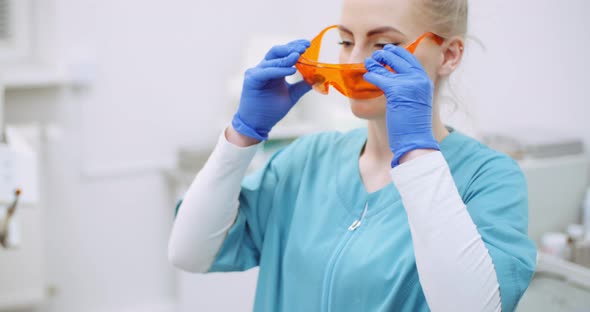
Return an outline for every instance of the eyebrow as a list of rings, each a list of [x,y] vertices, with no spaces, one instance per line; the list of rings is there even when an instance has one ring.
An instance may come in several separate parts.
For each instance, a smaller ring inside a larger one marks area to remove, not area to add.
[[[377,34],[381,34],[387,32],[396,32],[403,35],[403,33],[397,29],[393,27],[389,26],[382,26],[384,27],[379,27],[368,31],[366,35],[369,37]],[[348,33],[348,34],[353,35],[352,31],[345,27],[339,24],[338,28],[342,31]]]

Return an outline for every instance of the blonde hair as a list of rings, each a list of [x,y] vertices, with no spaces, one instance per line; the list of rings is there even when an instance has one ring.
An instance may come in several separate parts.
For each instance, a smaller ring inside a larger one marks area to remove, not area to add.
[[[460,36],[464,38],[467,36],[468,26],[468,0],[416,0],[414,7],[416,16],[423,24],[428,31],[432,31],[444,38],[449,38],[455,36]],[[440,82],[443,87],[447,89],[447,93],[438,95],[439,100],[448,102],[449,113],[456,113],[461,107],[467,117],[471,116],[468,110],[463,104],[461,98],[454,88],[448,77]]]
[[[418,3],[414,7],[417,11],[418,16],[422,19],[429,31],[432,31],[445,38],[447,38],[458,35],[459,36],[465,36],[467,32],[468,10],[468,0],[417,0]]]

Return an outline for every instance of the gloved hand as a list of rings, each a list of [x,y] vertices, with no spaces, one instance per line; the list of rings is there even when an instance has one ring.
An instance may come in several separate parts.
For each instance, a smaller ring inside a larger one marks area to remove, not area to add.
[[[365,59],[365,66],[369,72],[364,75],[365,80],[379,87],[384,93],[387,99],[386,112],[386,120],[390,149],[395,154],[391,164],[392,168],[398,165],[401,157],[408,152],[417,149],[431,149],[440,150],[438,143],[432,133],[432,109],[433,83],[417,59],[404,48],[391,45],[386,45],[383,50],[374,51],[372,57]],[[389,65],[396,73],[390,71],[383,66]]]
[[[306,40],[297,40],[287,44],[273,47],[267,54],[262,62],[255,67],[247,70],[245,74],[239,108],[232,121],[233,128],[241,134],[262,141],[267,139],[270,131],[275,124],[283,118],[299,99],[312,88],[304,81],[293,84],[286,83],[285,77],[293,74],[297,71],[294,66],[302,53],[309,47],[310,42]]]

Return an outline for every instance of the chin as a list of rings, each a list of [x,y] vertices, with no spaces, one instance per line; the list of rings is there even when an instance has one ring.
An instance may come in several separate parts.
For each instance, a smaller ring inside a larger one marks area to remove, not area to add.
[[[386,100],[385,96],[381,96],[376,98],[363,100],[351,99],[349,100],[351,107],[352,113],[357,117],[363,119],[369,120],[376,119],[380,119],[384,117],[386,112]]]

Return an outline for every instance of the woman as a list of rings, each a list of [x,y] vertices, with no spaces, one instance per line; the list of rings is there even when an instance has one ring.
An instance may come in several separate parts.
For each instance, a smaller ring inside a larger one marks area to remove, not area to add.
[[[224,131],[207,163],[195,179],[179,208],[170,240],[169,257],[178,268],[193,272],[239,271],[260,266],[254,311],[513,311],[530,281],[535,268],[536,248],[527,235],[528,212],[526,182],[515,161],[442,124],[435,98],[439,85],[460,65],[467,22],[467,0],[344,0],[339,30],[342,40],[340,63],[364,63],[367,70],[364,79],[383,91],[384,95],[373,99],[350,99],[354,115],[368,120],[368,127],[345,133],[325,133],[303,137],[274,155],[259,172],[242,179],[260,141],[267,138],[269,131],[310,88],[304,81],[290,86],[283,78],[295,72],[294,64],[309,46],[309,41],[301,40],[272,48],[260,64],[246,72],[239,108],[230,126]],[[431,39],[422,41],[413,55],[403,48],[427,31],[445,38],[439,45]]]

